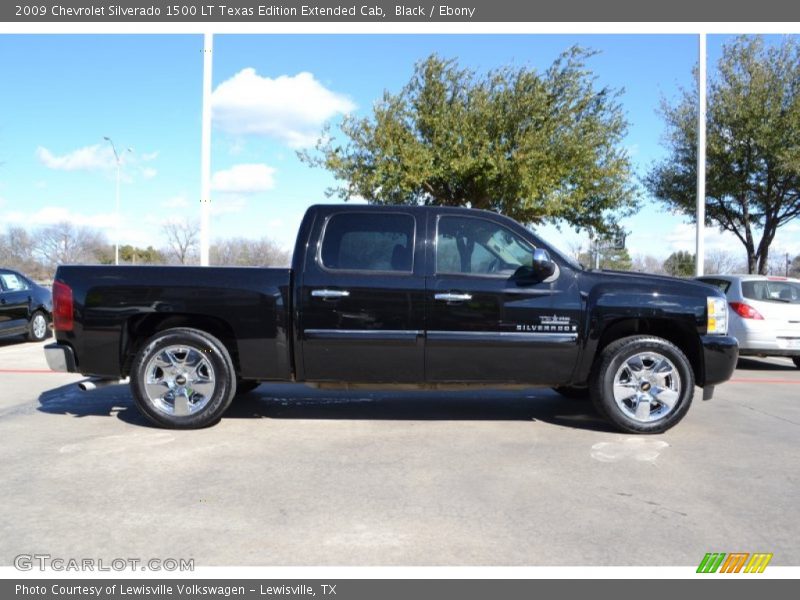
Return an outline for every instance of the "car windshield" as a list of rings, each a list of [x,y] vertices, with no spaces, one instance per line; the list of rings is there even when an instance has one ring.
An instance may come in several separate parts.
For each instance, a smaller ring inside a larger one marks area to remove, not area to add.
[[[750,299],[759,301],[778,302],[800,304],[800,284],[795,282],[787,281],[759,280],[752,280],[748,281],[742,281],[742,292],[744,297]]]

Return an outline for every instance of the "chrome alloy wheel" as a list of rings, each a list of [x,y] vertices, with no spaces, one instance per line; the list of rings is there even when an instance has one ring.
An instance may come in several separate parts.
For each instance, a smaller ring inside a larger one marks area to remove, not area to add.
[[[613,385],[614,400],[625,415],[639,422],[650,422],[658,420],[672,412],[681,394],[681,378],[675,365],[667,357],[655,352],[640,352],[625,360],[615,374]]]
[[[45,338],[47,331],[47,321],[45,317],[42,313],[36,313],[33,318],[31,326],[33,334],[36,340],[40,340]]]
[[[179,417],[193,414],[203,409],[211,399],[216,387],[214,370],[210,362],[203,352],[189,346],[173,345],[164,348],[149,360],[144,371],[144,387],[148,400],[153,407],[165,414]]]

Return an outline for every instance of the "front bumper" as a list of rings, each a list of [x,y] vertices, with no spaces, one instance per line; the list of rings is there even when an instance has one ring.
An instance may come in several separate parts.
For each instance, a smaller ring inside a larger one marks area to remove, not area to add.
[[[702,387],[715,385],[730,379],[736,367],[739,352],[738,343],[734,336],[706,335],[701,337],[704,370],[703,381],[699,383]]]
[[[77,368],[74,353],[71,347],[56,343],[45,345],[44,352],[49,368],[54,371],[74,373],[77,372]]]

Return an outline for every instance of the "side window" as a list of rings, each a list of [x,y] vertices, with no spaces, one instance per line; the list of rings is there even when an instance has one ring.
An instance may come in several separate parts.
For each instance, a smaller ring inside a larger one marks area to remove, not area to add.
[[[742,282],[742,290],[744,297],[755,300],[791,303],[800,303],[800,286],[787,281],[752,280]]]
[[[436,261],[436,273],[449,273],[510,276],[522,265],[532,266],[533,254],[533,247],[521,237],[499,224],[481,218],[441,216],[437,226]]]
[[[0,281],[2,281],[2,291],[6,291],[10,292],[15,291],[20,291],[28,289],[28,285],[25,280],[13,273],[4,272],[0,272]]]
[[[413,258],[415,221],[411,215],[395,213],[343,213],[332,216],[326,225],[320,253],[320,259],[323,266],[329,269],[343,270],[411,272],[413,268]]]

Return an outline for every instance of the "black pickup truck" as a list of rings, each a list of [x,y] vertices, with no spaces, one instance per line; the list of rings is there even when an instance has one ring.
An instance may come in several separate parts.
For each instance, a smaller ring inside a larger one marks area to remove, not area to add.
[[[197,428],[217,422],[236,395],[267,381],[298,381],[324,386],[405,385],[442,389],[451,386],[550,386],[566,395],[590,395],[600,413],[623,432],[660,433],[677,423],[688,411],[697,384],[710,399],[714,386],[730,378],[738,356],[737,340],[727,335],[727,305],[722,292],[700,283],[643,274],[587,270],[514,221],[495,213],[457,208],[318,205],[308,209],[299,230],[291,269],[253,268],[60,266],[53,285],[55,343],[44,348],[50,367],[108,381],[128,377],[137,406],[154,423],[173,428]]]

